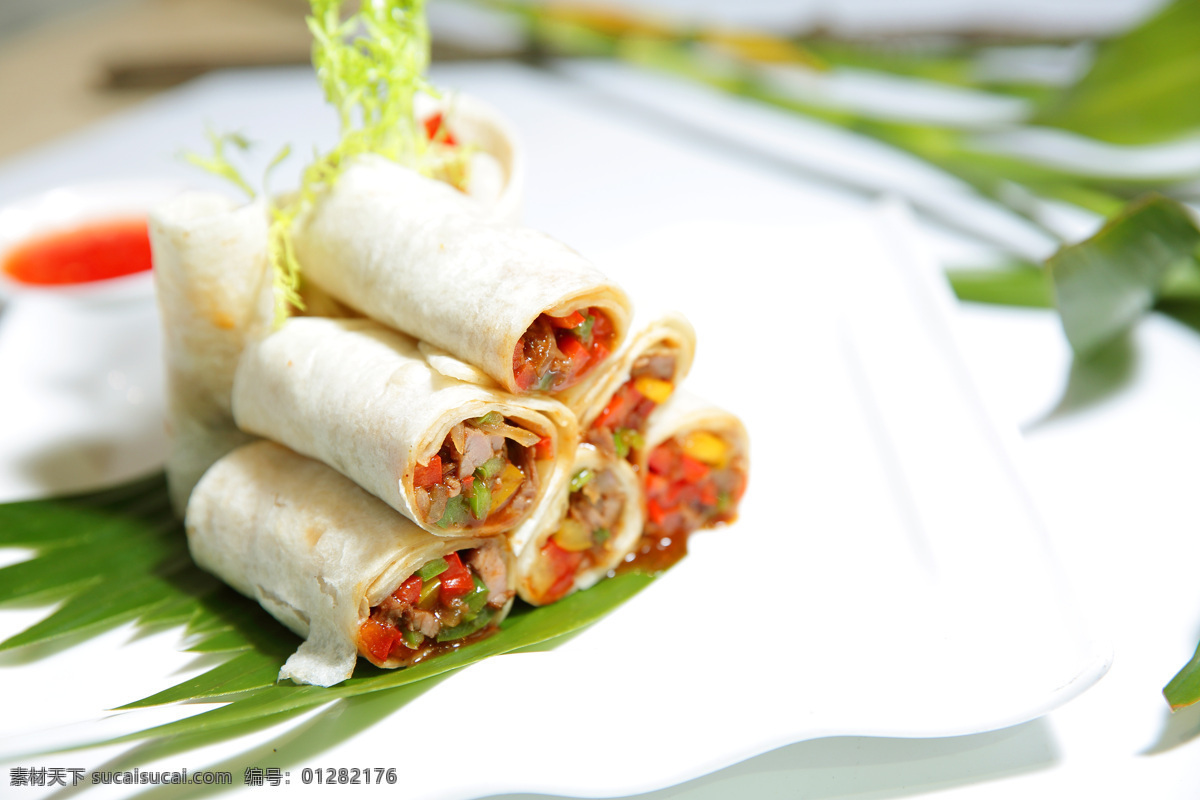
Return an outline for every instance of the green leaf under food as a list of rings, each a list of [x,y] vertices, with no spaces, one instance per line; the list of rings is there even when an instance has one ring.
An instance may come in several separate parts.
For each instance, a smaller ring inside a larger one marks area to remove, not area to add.
[[[590,624],[633,596],[654,580],[653,576],[637,572],[629,572],[603,581],[585,591],[575,593],[554,604],[538,608],[519,607],[504,621],[499,632],[483,640],[404,669],[382,670],[360,661],[354,677],[333,687],[298,686],[290,683],[274,683],[239,697],[227,705],[181,720],[97,744],[111,744],[160,736],[176,736],[218,730],[267,716],[318,705],[337,699],[393,689],[455,670],[490,656],[505,653],[560,637]],[[190,691],[205,689],[204,683],[195,678]],[[181,690],[173,695],[178,700],[188,699]],[[149,704],[150,698],[131,705]]]
[[[1018,264],[1007,267],[987,269],[950,269],[946,274],[957,297],[962,301],[1026,307],[1050,308],[1054,306],[1052,288],[1048,277],[1044,270],[1037,266],[1026,264]]]
[[[1163,694],[1173,711],[1193,704],[1200,700],[1200,646],[1198,646],[1196,652],[1188,663],[1163,689]]]
[[[1127,331],[1155,303],[1166,276],[1190,263],[1200,240],[1200,235],[1187,209],[1178,202],[1156,195],[1149,195],[1131,204],[1088,240],[1062,249],[1047,261],[1047,266],[1054,285],[1055,299],[1066,335],[1076,355],[1085,356]]]
[[[221,584],[191,563],[182,526],[169,517],[166,483],[161,475],[111,490],[70,497],[0,505],[0,542],[33,548],[34,557],[0,571],[0,585],[7,600],[60,599],[62,604],[47,618],[12,636],[0,649],[21,647],[65,636],[81,640],[131,619],[144,626],[186,625],[187,649],[197,653],[230,653],[229,660],[172,687],[120,707],[127,710],[188,701],[230,701],[227,705],[172,723],[122,737],[122,741],[165,735],[225,731],[234,736],[244,723],[259,722],[338,699],[407,686],[464,667],[480,659],[552,640],[588,625],[648,585],[654,577],[636,572],[620,575],[550,606],[534,609],[519,603],[495,635],[403,670],[381,670],[361,661],[352,679],[329,689],[276,682],[280,667],[300,641],[253,602]]]
[[[1175,0],[1137,27],[1101,45],[1091,69],[1081,80],[1035,116],[1035,123],[1063,128],[1091,137],[1118,144],[1143,144],[1163,141],[1200,129],[1200,3],[1195,0]]]

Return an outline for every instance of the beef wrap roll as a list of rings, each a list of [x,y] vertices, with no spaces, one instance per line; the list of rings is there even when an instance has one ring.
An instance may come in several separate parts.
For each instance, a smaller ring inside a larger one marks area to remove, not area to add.
[[[511,548],[517,555],[517,589],[523,600],[535,605],[551,603],[576,590],[588,588],[602,578],[636,547],[641,534],[643,518],[639,482],[630,464],[601,452],[589,444],[579,445],[571,471],[563,473],[553,489],[551,497],[539,512],[509,537]]]
[[[294,227],[295,251],[306,281],[313,282],[334,297],[374,319],[436,346],[481,371],[510,393],[541,391],[560,396],[568,404],[597,377],[599,368],[622,343],[632,308],[626,294],[577,252],[539,232],[485,219],[483,205],[453,188],[383,159],[365,158],[350,166]]]
[[[653,416],[647,431],[639,468],[645,491],[646,511],[645,540],[660,543],[664,540],[684,540],[692,531],[734,521],[748,478],[749,440],[745,427],[736,416],[686,392],[678,392]]]
[[[236,429],[231,411],[231,392],[236,366],[245,342],[270,326],[273,310],[267,251],[268,214],[261,203],[240,206],[223,195],[189,191],[155,209],[149,217],[155,284],[163,330],[167,399],[167,430],[171,446],[166,466],[171,502],[182,517],[190,492],[205,470],[218,458],[252,438]]]
[[[233,396],[234,418],[243,430],[268,438],[332,466],[427,530],[445,536],[500,534],[521,525],[551,484],[557,471],[568,469],[578,438],[575,421],[560,403],[540,396],[523,398],[447,377],[428,366],[413,339],[366,319],[308,318],[291,318],[278,330],[248,346],[235,377]]]
[[[358,654],[383,668],[404,666],[493,632],[512,604],[513,561],[502,537],[445,539],[430,535],[334,470],[272,442],[260,441],[241,447],[213,465],[198,484],[188,505],[186,523],[189,547],[196,563],[244,594],[258,601],[270,614],[306,640],[281,668],[279,679],[328,686],[351,677]]]
[[[648,422],[657,407],[666,402],[689,371],[694,358],[696,339],[692,325],[680,313],[672,312],[655,319],[629,338],[621,350],[606,367],[602,376],[589,389],[586,397],[582,398],[579,422],[583,439],[609,455],[625,459],[635,466],[639,464]]]

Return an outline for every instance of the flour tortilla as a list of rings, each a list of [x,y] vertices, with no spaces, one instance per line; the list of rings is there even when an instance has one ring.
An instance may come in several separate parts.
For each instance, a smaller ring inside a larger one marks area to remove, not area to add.
[[[552,440],[552,458],[537,463],[538,501],[560,472],[569,468],[579,437],[574,419],[562,405],[548,398],[516,396],[448,378],[430,367],[421,354],[416,340],[366,319],[309,318],[291,318],[278,330],[248,346],[234,381],[233,409],[236,422],[245,431],[283,443],[298,452],[327,463],[435,535],[452,536],[462,533],[419,520],[413,485],[416,468],[438,453],[450,429],[459,422],[496,410],[525,429]],[[536,508],[537,500],[520,519],[504,524],[494,521],[468,531],[473,534],[499,534],[518,525]]]
[[[162,320],[167,392],[167,428],[171,446],[166,466],[171,502],[182,517],[190,492],[205,470],[218,458],[251,438],[236,428],[231,411],[231,391],[237,362],[246,340],[269,327],[273,312],[270,272],[267,261],[267,210],[262,203],[242,205],[215,193],[187,192],[151,211],[149,225],[157,296]]]
[[[186,525],[189,547],[195,563],[262,605],[270,614],[305,640],[279,671],[279,679],[328,686],[350,678],[358,656],[358,630],[370,611],[427,561],[487,542],[481,537],[442,538],[431,536],[335,471],[272,442],[261,441],[238,448],[211,467],[197,486],[187,509]],[[508,605],[496,617],[497,624],[508,611]],[[399,666],[394,658],[381,666]],[[514,573],[509,569],[510,589]]]
[[[510,548],[516,554],[517,590],[522,599],[534,605],[539,605],[530,583],[536,561],[548,538],[558,530],[566,516],[569,504],[571,478],[580,470],[586,468],[594,470],[608,469],[615,472],[624,495],[625,503],[622,513],[612,531],[609,559],[579,574],[571,591],[583,590],[595,584],[620,563],[639,543],[644,520],[639,479],[627,461],[606,456],[590,444],[580,444],[571,469],[563,471],[552,488],[550,497],[530,520],[508,535]]]
[[[695,330],[689,321],[679,312],[666,312],[638,329],[605,367],[602,376],[587,389],[586,393],[571,400],[578,410],[580,427],[584,432],[605,408],[615,393],[628,381],[635,362],[643,355],[659,349],[671,352],[676,356],[676,366],[672,382],[677,388],[689,372],[694,359],[696,344]]]
[[[341,301],[379,321],[429,343],[478,368],[510,392],[517,392],[512,355],[519,339],[542,312],[561,317],[581,307],[599,307],[611,318],[615,332],[614,351],[624,339],[632,308],[625,293],[578,253],[540,232],[487,220],[485,207],[455,189],[381,158],[364,158],[350,166],[295,226],[295,250],[305,277]],[[597,378],[600,370],[595,368],[576,391]]]

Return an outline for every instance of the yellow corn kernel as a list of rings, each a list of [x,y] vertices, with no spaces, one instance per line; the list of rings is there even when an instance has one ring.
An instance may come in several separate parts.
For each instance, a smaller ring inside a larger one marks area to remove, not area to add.
[[[722,466],[728,457],[729,445],[718,436],[706,431],[696,431],[686,434],[681,444],[681,450],[688,456],[708,465],[717,466]]]
[[[566,518],[553,537],[559,547],[570,552],[579,552],[589,549],[593,543],[591,533],[583,524],[572,518]]]
[[[501,472],[496,483],[492,488],[491,501],[489,513],[496,510],[506,502],[520,486],[524,479],[522,471],[511,463],[507,463]]]
[[[635,389],[645,397],[657,404],[662,404],[670,397],[673,391],[673,386],[671,382],[646,376],[635,379],[634,384]]]

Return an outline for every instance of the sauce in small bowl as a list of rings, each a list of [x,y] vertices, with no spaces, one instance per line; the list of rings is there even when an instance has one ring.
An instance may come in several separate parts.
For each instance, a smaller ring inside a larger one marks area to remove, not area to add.
[[[8,279],[24,284],[39,286],[56,286],[94,282],[149,271],[151,267],[151,252],[146,218],[131,218],[85,223],[68,230],[37,236],[16,246],[7,253],[0,268]]]
[[[163,427],[164,400],[160,325],[155,301],[146,218],[150,209],[184,188],[170,183],[124,181],[58,188],[0,207],[0,373],[5,390],[0,409],[22,424],[0,430],[0,499],[6,500],[89,489],[145,473],[161,464],[166,448]]]

